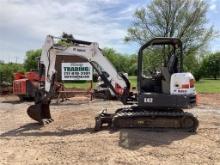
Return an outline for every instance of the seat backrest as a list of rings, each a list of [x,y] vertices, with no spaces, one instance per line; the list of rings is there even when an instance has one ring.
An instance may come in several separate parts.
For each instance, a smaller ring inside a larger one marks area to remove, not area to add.
[[[161,68],[161,72],[164,78],[162,81],[162,92],[168,94],[170,93],[170,82],[171,76],[173,73],[177,73],[178,71],[177,66],[178,68],[178,59],[176,55],[174,54],[173,53],[169,59],[168,64],[167,62],[167,67],[163,67]]]
[[[162,75],[164,79],[163,79],[161,84],[162,86],[162,93],[164,93],[169,94],[170,92],[170,82],[171,74],[169,72],[167,67],[162,67],[161,70]]]
[[[178,71],[177,66],[178,68],[178,59],[176,55],[174,54],[172,54],[167,64],[167,67],[170,74],[177,73]]]

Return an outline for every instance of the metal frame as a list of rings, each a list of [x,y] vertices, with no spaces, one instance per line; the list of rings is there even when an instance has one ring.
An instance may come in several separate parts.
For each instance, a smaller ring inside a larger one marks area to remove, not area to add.
[[[143,54],[143,50],[152,45],[172,45],[175,49],[175,45],[178,45],[178,47],[180,50],[180,72],[184,71],[183,70],[183,58],[182,41],[178,38],[166,38],[158,37],[153,39],[152,39],[140,47],[139,51],[138,52],[138,67],[137,82],[137,86],[138,92],[139,94],[141,90],[142,78],[141,80],[142,72],[142,68]]]

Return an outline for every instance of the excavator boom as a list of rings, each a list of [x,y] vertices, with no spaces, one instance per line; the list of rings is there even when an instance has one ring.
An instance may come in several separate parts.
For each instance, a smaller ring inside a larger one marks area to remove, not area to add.
[[[41,123],[50,122],[52,121],[50,113],[49,105],[54,93],[53,89],[54,85],[54,81],[56,73],[55,64],[56,66],[56,57],[60,55],[65,56],[78,56],[87,60],[93,67],[97,72],[102,79],[108,86],[110,88],[110,92],[112,93],[120,100],[125,104],[126,104],[130,94],[130,84],[126,77],[122,74],[118,73],[114,67],[102,53],[97,43],[93,42],[84,41],[78,40],[71,40],[72,44],[66,47],[55,43],[55,39],[63,39],[47,35],[46,39],[42,49],[42,53],[40,59],[40,63],[41,73],[45,72],[44,73],[45,80],[41,86],[41,88],[36,92],[35,101],[36,99],[35,105],[30,106],[27,112],[30,117],[35,120]]]

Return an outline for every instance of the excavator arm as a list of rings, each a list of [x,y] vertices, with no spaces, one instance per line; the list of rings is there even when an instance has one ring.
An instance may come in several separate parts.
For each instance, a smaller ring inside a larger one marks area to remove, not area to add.
[[[125,91],[130,89],[127,89],[129,85],[127,83],[123,75],[118,73],[114,67],[102,53],[98,46],[98,44],[94,42],[81,41],[77,40],[72,40],[73,44],[74,45],[66,47],[57,45],[54,42],[54,37],[52,36],[47,36],[42,52],[40,60],[40,64],[44,65],[45,71],[45,91],[49,93],[54,82],[53,79],[56,73],[55,67],[56,57],[60,55],[71,56],[79,56],[84,59],[88,60],[93,67],[106,84],[108,85],[112,93],[114,93],[116,96],[121,97]]]
[[[55,39],[62,39],[48,35],[46,39],[42,49],[42,53],[40,59],[40,66],[44,71],[45,80],[39,89],[36,94],[36,100],[35,105],[30,106],[27,112],[30,117],[35,120],[41,123],[50,122],[52,121],[49,107],[51,99],[54,94],[53,90],[56,73],[55,64],[56,66],[56,57],[60,55],[69,56],[78,56],[87,60],[93,67],[97,72],[104,82],[110,89],[110,92],[115,95],[118,99],[124,103],[122,104],[127,104],[128,100],[131,100],[132,97],[130,91],[130,84],[127,78],[122,74],[118,73],[114,67],[102,53],[97,43],[77,40],[71,40],[71,46],[63,46],[55,43]]]

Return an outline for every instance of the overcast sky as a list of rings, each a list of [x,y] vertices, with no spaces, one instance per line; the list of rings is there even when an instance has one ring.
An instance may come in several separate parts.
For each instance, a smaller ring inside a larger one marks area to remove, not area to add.
[[[137,45],[133,43],[124,43],[123,39],[126,34],[127,29],[131,23],[133,14],[136,8],[147,5],[152,0],[0,0],[0,60],[3,60],[7,62],[23,62],[26,50],[41,48],[47,34],[59,36],[64,32],[71,33],[78,39],[98,42],[101,48],[106,47],[111,47],[122,53],[128,53],[126,54],[136,53],[138,49]],[[207,17],[208,17],[210,25],[214,25],[215,28],[220,31],[220,0],[208,0],[210,5]],[[220,39],[217,39],[210,44],[209,49],[212,51],[220,51]]]

